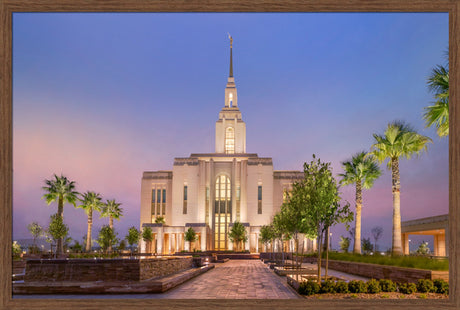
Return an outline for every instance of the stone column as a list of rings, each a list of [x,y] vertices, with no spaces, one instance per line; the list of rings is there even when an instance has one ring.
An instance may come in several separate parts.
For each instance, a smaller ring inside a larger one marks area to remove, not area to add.
[[[201,251],[205,251],[207,250],[206,247],[206,242],[207,238],[205,237],[207,237],[206,232],[206,226],[201,228]]]
[[[248,238],[248,239],[245,243],[245,248],[243,249],[247,250],[250,250],[250,238]],[[245,226],[247,236],[250,236],[250,228],[248,225],[246,228]]]
[[[214,166],[214,162],[212,158],[210,160],[210,174],[209,178],[210,186],[210,202],[209,200],[210,208],[210,212],[211,222],[210,220],[211,226],[211,249],[215,249],[215,230],[214,232],[215,226],[215,217],[214,213],[215,199],[215,183]]]
[[[408,255],[410,254],[409,241],[408,234],[406,233],[402,233],[401,236],[403,248],[403,253],[404,255]]]
[[[235,157],[232,162],[231,179],[231,199],[232,203],[231,208],[231,222],[235,222],[236,218],[236,177],[237,175],[236,170],[237,162]]]
[[[247,160],[243,160],[242,162],[241,160],[241,172],[240,176],[241,180],[240,195],[241,195],[240,202],[240,222],[246,222],[247,220],[247,168]]]
[[[159,254],[163,254],[163,248],[164,238],[163,227],[159,227],[157,236],[158,238],[157,246],[158,252]]]
[[[433,237],[434,244],[433,245],[434,256],[439,256],[439,241],[438,243],[439,234],[435,234]]]

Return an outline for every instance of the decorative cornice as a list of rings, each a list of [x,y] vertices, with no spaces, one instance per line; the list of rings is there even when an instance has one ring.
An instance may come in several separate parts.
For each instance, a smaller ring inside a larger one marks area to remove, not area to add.
[[[302,171],[274,171],[274,179],[283,179],[296,180],[300,180],[304,178],[304,172]]]

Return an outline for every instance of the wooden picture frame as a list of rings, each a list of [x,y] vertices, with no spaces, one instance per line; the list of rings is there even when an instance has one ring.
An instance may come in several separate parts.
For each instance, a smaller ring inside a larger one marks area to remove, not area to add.
[[[0,54],[1,66],[0,85],[0,216],[3,225],[0,226],[0,309],[101,309],[141,309],[145,308],[168,309],[226,309],[230,308],[253,309],[259,308],[274,309],[315,308],[328,309],[384,308],[399,309],[413,309],[423,306],[424,309],[453,309],[460,308],[459,282],[460,252],[458,223],[460,219],[460,125],[459,96],[456,92],[460,89],[459,80],[460,65],[458,61],[460,34],[460,2],[448,0],[384,0],[380,1],[348,0],[295,0],[211,1],[189,0],[185,1],[167,0],[115,0],[99,1],[77,0],[1,0],[0,5],[0,31],[1,35]],[[449,12],[449,42],[450,92],[449,171],[449,250],[450,291],[449,300],[265,300],[183,300],[137,299],[66,299],[12,299],[12,268],[11,251],[12,229],[12,180],[13,176],[12,155],[13,138],[12,133],[12,15],[16,12]]]

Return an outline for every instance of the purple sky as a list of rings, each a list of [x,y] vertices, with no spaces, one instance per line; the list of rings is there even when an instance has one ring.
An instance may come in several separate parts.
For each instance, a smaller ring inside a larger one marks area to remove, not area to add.
[[[42,200],[44,180],[61,173],[77,183],[77,191],[91,190],[101,193],[104,199],[115,199],[122,204],[125,216],[114,226],[123,238],[130,226],[139,226],[141,176],[143,171],[172,170],[173,157],[184,157],[194,153],[214,151],[214,124],[223,105],[229,58],[227,31],[234,37],[234,74],[238,90],[239,106],[247,126],[247,151],[263,157],[272,157],[275,170],[300,170],[314,153],[324,161],[331,161],[335,173],[342,173],[340,163],[359,151],[368,150],[373,141],[372,133],[382,133],[389,122],[398,119],[407,121],[421,133],[432,138],[433,142],[421,157],[401,161],[401,213],[404,220],[448,213],[448,139],[438,139],[434,129],[426,129],[421,118],[424,108],[434,100],[426,87],[426,79],[433,66],[446,63],[445,52],[448,47],[448,13],[401,14],[283,13],[259,14],[161,14],[14,13],[13,22],[13,238],[29,238],[26,225],[35,220],[47,227],[50,214],[56,212],[56,203],[49,206]],[[362,237],[370,237],[372,228],[378,224],[385,229],[379,244],[383,250],[391,246],[392,204],[390,172],[382,165],[384,172],[373,188],[365,192],[362,223]],[[72,237],[80,241],[86,232],[86,213],[66,204],[64,216]],[[333,247],[337,247],[340,234],[349,235],[341,225],[333,229]],[[343,198],[354,204],[354,186],[343,187]],[[100,227],[109,221],[96,216],[93,239]],[[414,243],[431,238],[414,238]]]

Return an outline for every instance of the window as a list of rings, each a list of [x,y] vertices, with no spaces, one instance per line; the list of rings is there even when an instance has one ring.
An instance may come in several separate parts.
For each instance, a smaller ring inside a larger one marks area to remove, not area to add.
[[[234,154],[235,152],[235,135],[234,130],[232,127],[228,127],[226,130],[225,141],[225,153],[230,154]]]
[[[214,213],[214,236],[215,242],[214,246],[215,250],[226,250],[228,241],[228,225],[231,221],[231,203],[231,185],[230,178],[224,175],[220,175],[216,181],[215,190]]]
[[[155,216],[155,189],[152,189],[151,198],[151,214],[152,220]]]
[[[258,187],[258,214],[262,214],[262,187],[260,184]]]
[[[152,187],[151,200],[151,217],[152,223],[154,223],[156,218],[160,216],[165,216],[166,204],[166,192],[165,185],[163,184],[156,184],[153,189]]]
[[[231,92],[229,95],[229,107],[232,107],[233,95]]]
[[[187,193],[188,189],[187,185],[184,185],[184,191],[183,195],[184,193],[183,206],[183,214],[187,214]]]

